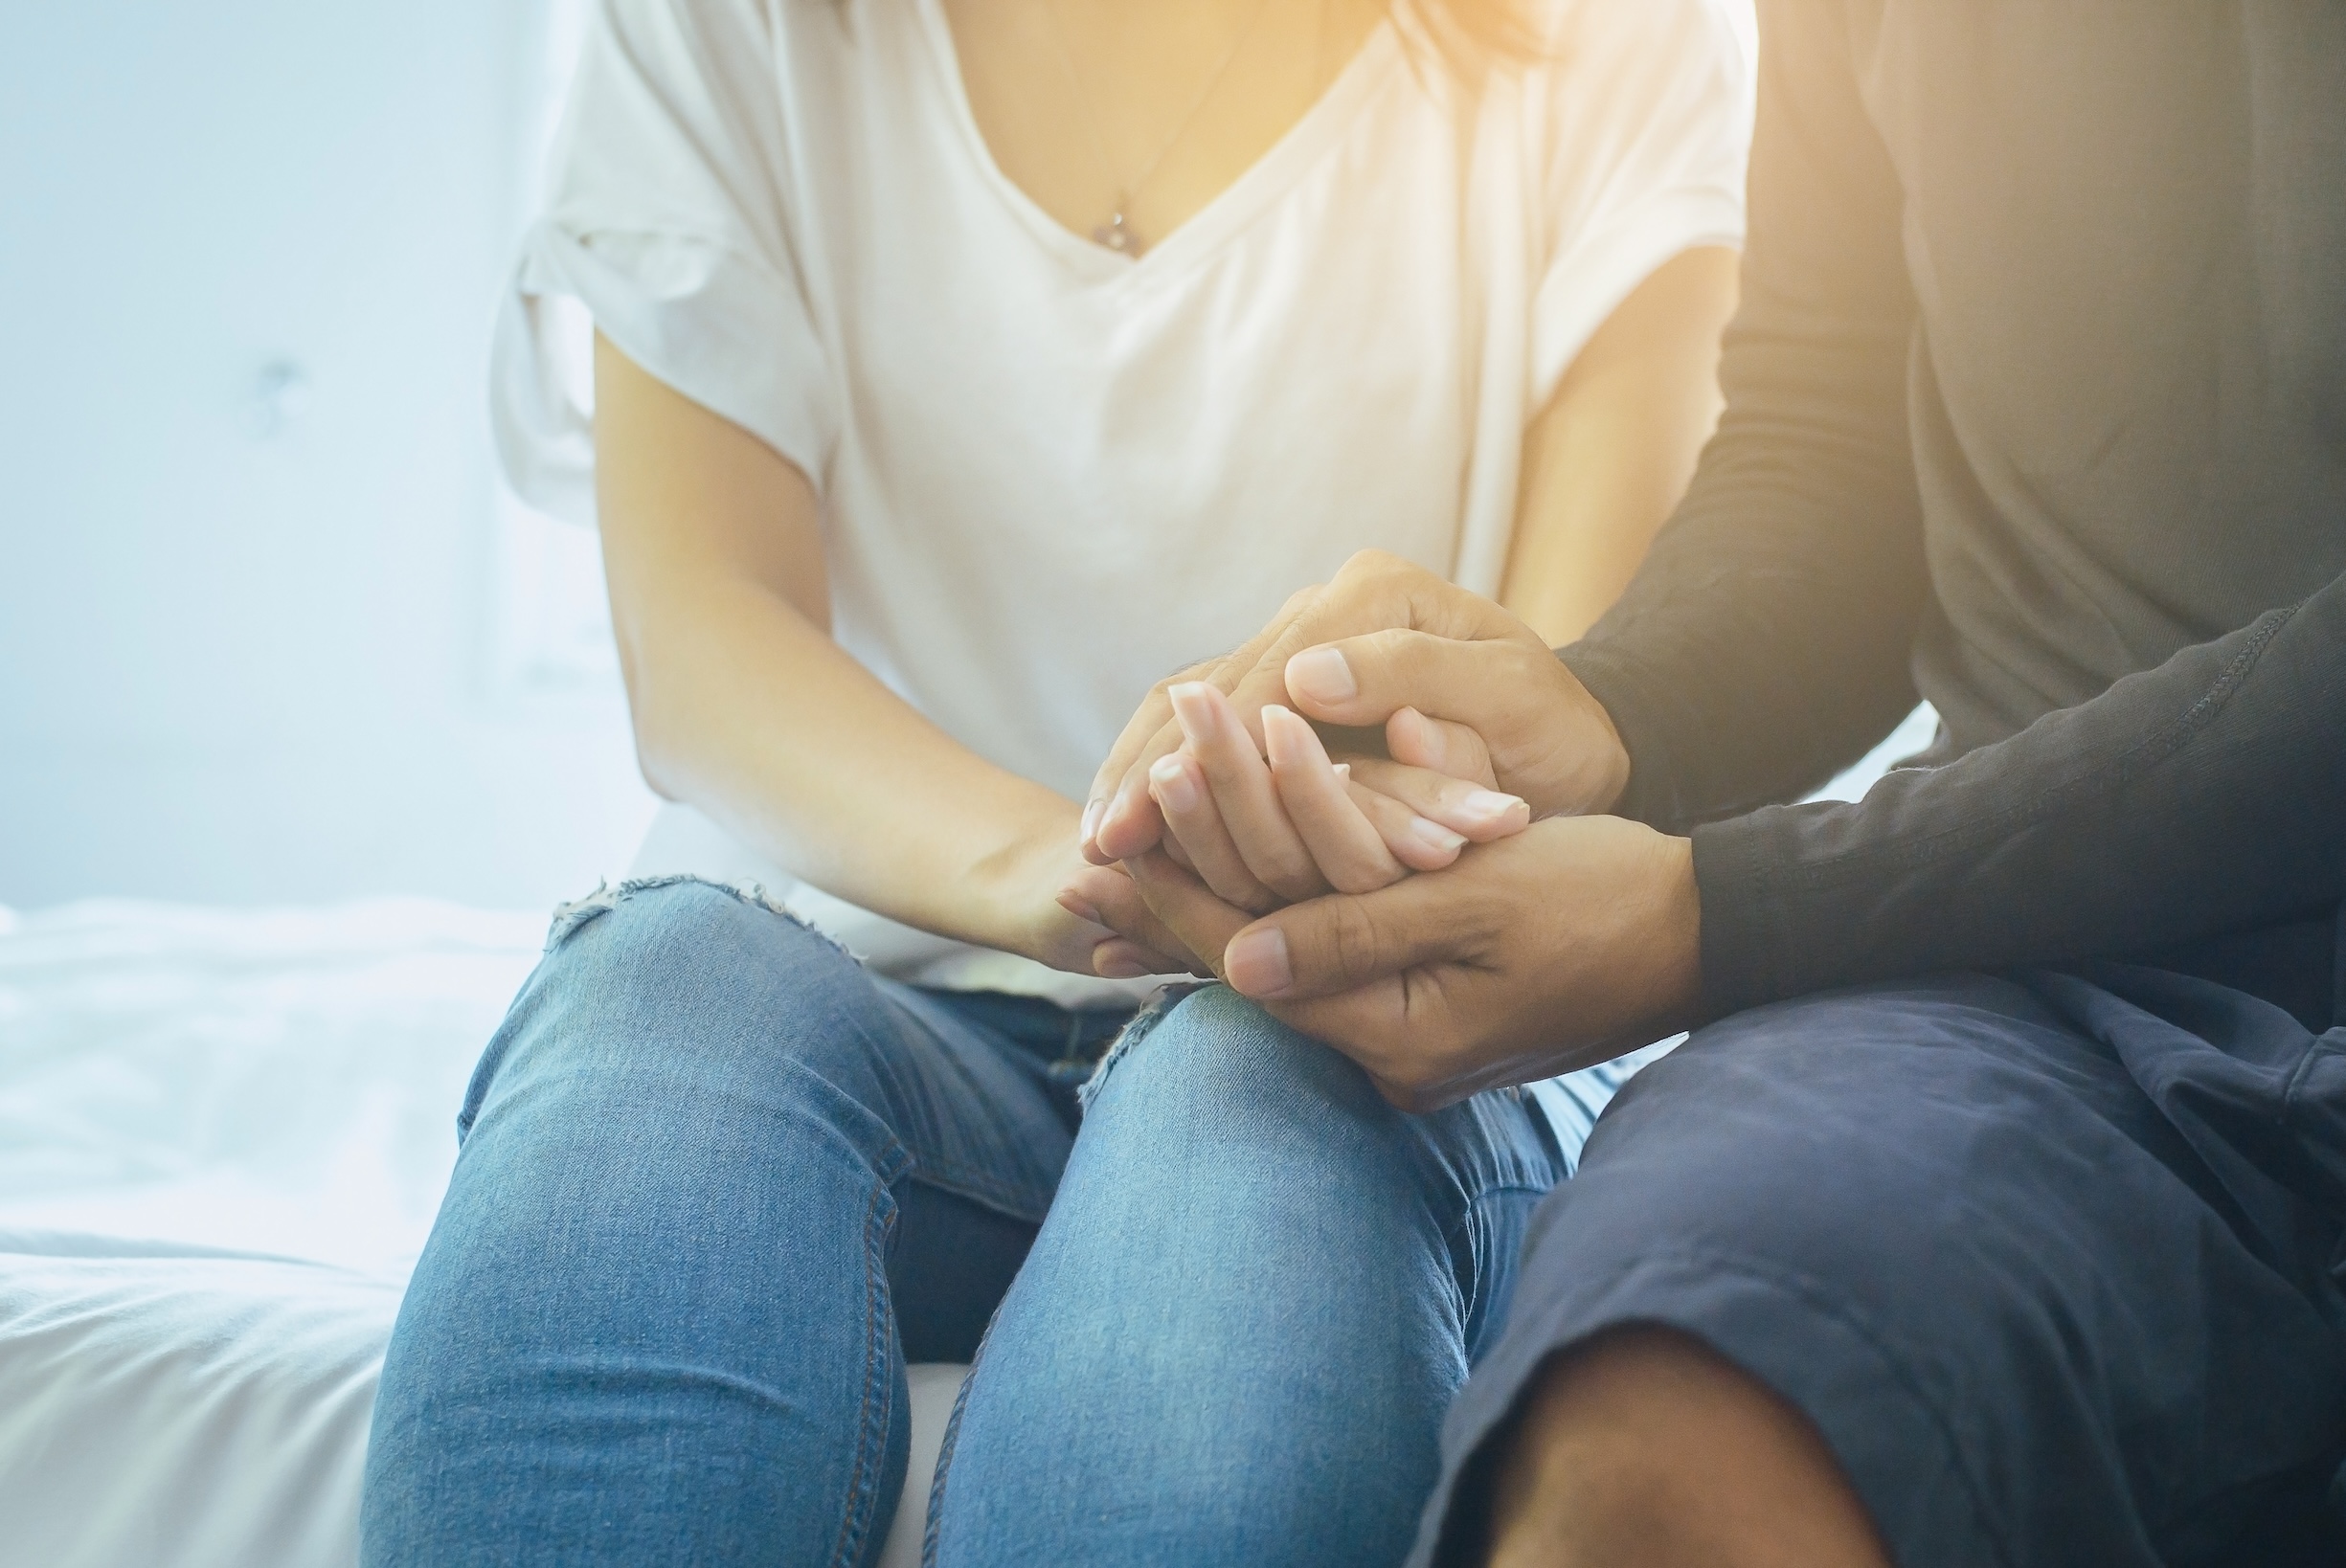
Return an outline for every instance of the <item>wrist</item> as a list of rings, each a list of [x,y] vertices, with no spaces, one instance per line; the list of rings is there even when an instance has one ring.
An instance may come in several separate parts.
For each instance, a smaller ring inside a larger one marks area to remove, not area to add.
[[[1612,717],[1602,703],[1583,686],[1579,691],[1588,717],[1590,739],[1585,750],[1586,771],[1580,785],[1584,813],[1610,814],[1627,793],[1632,768],[1627,749]],[[1688,845],[1687,873],[1691,885],[1691,851]]]
[[[1571,714],[1571,765],[1562,792],[1568,798],[1559,801],[1553,809],[1577,815],[1611,814],[1628,794],[1634,764],[1618,725],[1598,688],[1591,686],[1580,664],[1566,654],[1580,655],[1585,645],[1577,644],[1553,654],[1553,668],[1565,686],[1565,706]]]
[[[957,883],[955,922],[965,940],[1050,962],[1052,940],[1069,918],[1054,901],[1060,886],[1072,870],[1081,811],[1071,802],[1038,787],[1033,797],[1008,803],[999,818],[1001,828],[968,864]]]

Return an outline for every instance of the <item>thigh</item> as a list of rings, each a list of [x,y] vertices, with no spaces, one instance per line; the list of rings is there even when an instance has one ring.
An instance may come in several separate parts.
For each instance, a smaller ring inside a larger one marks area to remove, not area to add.
[[[1660,1321],[1696,1334],[1779,1391],[1816,1422],[1903,1563],[2223,1563],[2260,1531],[2273,1563],[2305,1545],[2339,1443],[2346,1378],[2334,1297],[2271,1245],[2271,1216],[2249,1217],[2234,1193],[2274,1187],[2226,1179],[2222,1140],[2186,1131],[2171,1111],[2196,1095],[2151,1092],[2142,1064],[2253,1099],[2260,1081],[2272,1116],[2314,1042],[2299,1029],[2290,1062],[2244,1062],[2228,1026],[2201,1036],[2130,1007],[2126,1016],[2174,1049],[2129,1048],[2090,1023],[2061,986],[1956,975],[1937,982],[1860,990],[1756,1010],[1707,1029],[1627,1086],[1590,1141],[1580,1172],[1535,1220],[1513,1327],[1452,1415],[1445,1481],[1427,1521],[1430,1547],[1461,1471],[1546,1355],[1617,1323]],[[2303,1205],[2280,1223],[2327,1256],[2337,1227]]]
[[[952,1253],[952,1266],[921,1269],[931,1292],[983,1298],[945,1317],[983,1316],[1042,1215],[1070,1141],[1034,1070],[951,1018],[875,980],[835,945],[758,900],[695,881],[633,885],[570,910],[484,1057],[459,1121],[463,1144],[440,1215],[402,1306],[377,1403],[364,1517],[371,1560],[428,1560],[458,1540],[485,1560],[858,1560],[905,1466],[904,1387],[892,1276],[907,1265],[899,1209],[917,1188],[950,1196],[969,1223],[1004,1226],[992,1245],[945,1215],[926,1245]]]
[[[1394,1561],[1406,1551],[1421,1497],[1434,1475],[1438,1422],[1477,1347],[1500,1318],[1523,1223],[1563,1165],[1537,1111],[1519,1094],[1492,1094],[1425,1118],[1394,1111],[1351,1064],[1217,986],[1131,1028],[1092,1083],[1082,1130],[1056,1203],[983,1346],[934,1502],[940,1563]]]
[[[680,1180],[706,1173],[687,1152],[746,1136],[762,1147],[774,1118],[821,1117],[823,1132],[765,1153],[775,1160],[837,1148],[895,1179],[908,1176],[1032,1224],[1041,1221],[1071,1143],[1039,1065],[931,996],[873,975],[828,938],[761,898],[690,878],[632,884],[564,909],[537,972],[531,974],[483,1057],[459,1117],[461,1160],[484,1157],[512,1125],[518,1143],[551,1137],[657,1150]]]

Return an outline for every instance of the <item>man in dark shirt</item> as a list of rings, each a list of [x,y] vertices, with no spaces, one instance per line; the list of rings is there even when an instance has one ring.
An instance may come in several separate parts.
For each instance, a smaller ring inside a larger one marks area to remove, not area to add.
[[[1405,1107],[1561,1071],[1691,1022],[1692,1040],[1630,1084],[1536,1223],[1503,1340],[1453,1413],[1420,1556],[1443,1560],[2149,1564],[2341,1560],[2327,1495],[2346,1483],[2346,8],[2281,0],[2198,5],[1786,0],[1762,6],[1763,76],[1742,309],[1722,359],[1728,409],[1685,502],[1625,598],[1586,639],[1549,660],[1497,610],[1394,562],[1359,562],[1222,683],[1249,715],[1280,699],[1329,724],[1376,724],[1408,704],[1441,719],[1458,763],[1532,800],[1540,821],[1441,872],[1249,920],[1164,859],[1130,748],[1103,774],[1093,848],[1128,863],[1154,910],[1241,990],[1355,1058]],[[1855,804],[1785,805],[1880,739],[1920,692],[1943,719],[1937,746]]]

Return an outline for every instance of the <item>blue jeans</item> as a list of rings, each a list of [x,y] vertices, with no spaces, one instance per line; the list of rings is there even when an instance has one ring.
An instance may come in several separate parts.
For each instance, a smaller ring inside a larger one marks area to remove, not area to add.
[[[1399,1562],[1435,1476],[1441,1414],[1500,1323],[1527,1215],[1568,1156],[1529,1099],[1502,1091],[1421,1118],[1394,1112],[1347,1061],[1213,987],[1128,1027],[1094,1075],[1090,1062],[1124,1016],[1071,1014],[1031,999],[923,992],[872,975],[826,939],[753,900],[696,881],[639,884],[568,913],[485,1056],[461,1116],[462,1156],[401,1311],[381,1378],[361,1516],[367,1564],[868,1563],[907,1477],[906,1360],[977,1360],[932,1497],[931,1555],[942,1564]],[[1072,1084],[1090,1075],[1080,1134]]]

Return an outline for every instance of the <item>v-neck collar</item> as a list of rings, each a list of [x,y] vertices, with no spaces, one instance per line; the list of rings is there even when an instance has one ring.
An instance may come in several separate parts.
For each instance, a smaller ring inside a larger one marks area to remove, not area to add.
[[[977,121],[959,63],[958,47],[940,0],[914,0],[949,114],[981,176],[1044,248],[1093,280],[1107,282],[1176,271],[1209,252],[1280,196],[1351,123],[1356,109],[1400,59],[1399,43],[1390,14],[1379,21],[1318,100],[1244,171],[1157,243],[1134,257],[1112,250],[1065,227],[1002,169]]]

